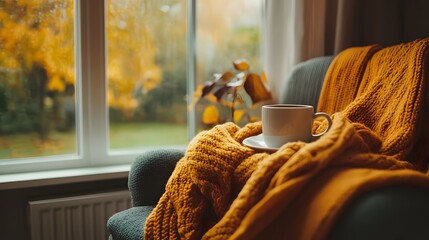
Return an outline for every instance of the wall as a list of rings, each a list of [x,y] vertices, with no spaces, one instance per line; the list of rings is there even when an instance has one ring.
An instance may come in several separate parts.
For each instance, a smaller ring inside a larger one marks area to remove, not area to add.
[[[83,194],[88,194],[128,189],[127,188],[127,177],[110,180],[96,181],[92,181],[68,184],[62,184],[50,186],[6,190],[0,191],[0,239],[17,240],[30,240],[30,230],[27,221],[27,209],[28,201],[71,196]]]

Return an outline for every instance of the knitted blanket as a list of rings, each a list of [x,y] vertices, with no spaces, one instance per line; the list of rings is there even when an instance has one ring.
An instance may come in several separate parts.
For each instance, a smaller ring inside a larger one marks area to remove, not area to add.
[[[242,145],[242,139],[261,133],[261,123],[252,123],[241,128],[232,123],[219,125],[208,131],[201,132],[191,141],[184,156],[178,163],[166,186],[166,190],[146,222],[145,239],[282,239],[325,239],[344,206],[356,195],[377,187],[399,183],[408,183],[429,188],[429,177],[416,169],[417,164],[427,161],[427,153],[416,142],[427,139],[418,133],[423,129],[427,109],[425,92],[426,84],[426,53],[429,43],[429,38],[387,48],[375,46],[348,49],[338,55],[330,67],[322,90],[320,109],[332,113],[333,123],[330,131],[318,140],[310,143],[296,142],[288,143],[272,154],[258,152]],[[317,126],[323,126],[325,122],[319,122]]]
[[[342,52],[336,57],[328,70],[322,90],[318,110],[330,113],[343,111],[351,121],[361,123],[373,130],[382,140],[380,153],[393,156],[411,161],[417,164],[420,169],[427,167],[425,162],[428,158],[427,137],[428,133],[428,124],[423,124],[427,118],[429,94],[426,85],[429,66],[427,58],[427,50],[428,38],[383,49],[376,45],[349,49]],[[414,154],[410,155],[412,149]]]

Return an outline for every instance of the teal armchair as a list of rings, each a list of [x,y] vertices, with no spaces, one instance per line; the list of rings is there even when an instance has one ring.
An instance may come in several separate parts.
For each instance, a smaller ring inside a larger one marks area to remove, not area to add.
[[[429,221],[429,191],[413,186],[405,185],[396,185],[368,192],[356,198],[345,210],[331,232],[329,239],[375,239],[429,239],[429,229],[426,225]],[[142,240],[145,221],[157,203],[164,191],[166,182],[173,171],[177,161],[183,157],[184,149],[161,149],[148,152],[138,157],[131,166],[128,183],[131,194],[133,207],[112,216],[107,223],[108,229],[111,235],[109,239],[118,240]],[[328,56],[311,59],[295,66],[283,83],[280,94],[279,103],[294,103],[307,104],[317,107],[317,105],[325,74],[334,56]]]

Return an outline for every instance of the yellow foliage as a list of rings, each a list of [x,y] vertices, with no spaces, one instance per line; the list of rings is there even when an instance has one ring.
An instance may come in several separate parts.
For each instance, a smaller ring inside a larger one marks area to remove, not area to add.
[[[194,93],[194,99],[197,99],[201,97],[203,88],[204,88],[204,85],[200,85],[202,84],[198,85]]]
[[[236,123],[237,123],[241,120],[244,115],[245,111],[244,113],[244,110],[235,110],[234,113],[234,117],[233,121]]]
[[[271,92],[269,91],[261,78],[256,74],[252,73],[247,76],[247,79],[244,85],[244,88],[251,98],[253,103],[257,103],[261,101],[268,100],[272,98]]]
[[[52,91],[56,91],[63,92],[65,89],[65,85],[63,81],[62,82],[59,76],[52,76],[48,84],[48,89]]]
[[[27,73],[32,71],[35,65],[45,69],[48,77],[48,89],[61,92],[65,90],[66,83],[75,85],[76,78],[75,73],[76,69],[75,52],[75,8],[74,1],[54,0],[50,1],[30,0],[3,1],[0,10],[0,67],[11,69],[20,69]],[[140,86],[143,93],[151,90],[158,86],[162,80],[162,67],[155,62],[158,52],[155,40],[158,33],[148,28],[146,24],[142,24],[142,19],[160,20],[155,16],[147,16],[151,14],[157,14],[152,11],[141,11],[142,7],[147,7],[146,2],[138,0],[130,0],[125,2],[109,0],[105,2],[108,7],[106,20],[107,54],[108,99],[109,106],[121,108],[127,113],[134,110],[139,103],[134,98],[136,86]]]
[[[153,89],[157,86],[158,86],[161,80],[162,76],[162,69],[158,66],[152,66],[152,68],[151,69],[147,69],[143,74],[142,83],[143,87],[142,89],[143,93],[144,93]]]
[[[254,122],[261,121],[261,117],[257,116],[250,116],[249,118],[249,122]]]
[[[245,59],[239,59],[234,61],[233,60],[233,65],[236,70],[243,71],[249,70],[250,66],[249,62]]]
[[[261,75],[262,79],[265,84],[268,84],[268,79],[266,75],[265,71],[262,71]]]
[[[0,53],[0,58],[1,58],[3,62],[2,65],[6,68],[15,69],[19,68],[20,65],[16,58],[3,58],[3,54]]]
[[[136,101],[132,96],[139,90],[144,94],[158,86],[162,80],[162,68],[154,62],[157,55],[157,48],[154,39],[154,33],[146,25],[141,23],[142,19],[152,19],[146,15],[152,14],[152,11],[141,11],[144,1],[132,0],[126,2],[114,1],[110,0],[106,3],[109,7],[107,13],[107,26],[106,30],[107,38],[107,71],[109,91],[108,96],[109,106],[113,107],[130,108],[131,106],[138,107],[131,102]],[[116,102],[119,97],[123,97],[128,100],[120,104]]]
[[[204,124],[214,124],[219,123],[219,119],[220,119],[218,110],[215,106],[211,105],[210,105],[206,107],[203,113],[203,117],[202,120]]]
[[[222,122],[231,120],[236,123],[251,122],[258,121],[260,118],[251,113],[255,108],[260,108],[260,104],[268,100],[272,99],[271,93],[267,87],[265,72],[262,77],[254,73],[247,72],[250,67],[249,63],[244,59],[240,59],[233,62],[235,70],[240,70],[235,76],[230,72],[225,72],[223,75],[219,74],[215,74],[215,79],[207,82],[204,86],[200,86],[194,94],[194,95],[200,99],[204,98],[210,102],[219,106],[221,110],[225,110],[232,114],[231,119],[219,119],[220,115],[217,108],[212,105],[208,107],[206,107],[203,113],[203,123],[208,124]],[[248,104],[248,97],[252,100],[251,105]],[[247,97],[243,95],[241,89],[249,96]]]
[[[45,68],[48,78],[48,90],[64,91],[65,87],[65,82],[74,84],[75,80],[74,41],[74,5],[72,1],[48,1],[50,2],[35,0],[16,0],[5,2],[3,8],[0,9],[0,21],[3,25],[0,28],[0,46],[2,46],[2,55],[0,61],[0,66],[8,68],[13,68],[22,70],[28,73],[32,71],[35,66]]]
[[[222,106],[224,106],[230,109],[234,108],[234,106],[233,102],[225,100],[224,100],[222,101],[221,102]]]
[[[206,99],[211,102],[213,103],[217,103],[218,101],[218,100],[215,95],[214,95],[211,93],[210,93],[206,95],[205,98]]]

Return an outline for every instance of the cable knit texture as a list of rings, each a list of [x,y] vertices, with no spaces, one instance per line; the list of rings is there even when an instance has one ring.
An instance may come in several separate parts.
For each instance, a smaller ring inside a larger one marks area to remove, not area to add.
[[[383,49],[376,45],[365,47],[348,49],[339,54],[328,71],[322,91],[318,110],[330,113],[343,111],[351,121],[361,123],[368,127],[381,137],[382,141],[381,153],[394,156],[404,160],[411,151],[423,152],[419,149],[413,149],[421,126],[424,121],[422,116],[427,110],[426,104],[428,93],[424,94],[426,76],[425,67],[428,40],[424,39]],[[427,157],[427,153],[416,159],[409,160],[422,163]]]
[[[325,239],[344,206],[360,193],[382,186],[398,183],[408,183],[429,188],[429,177],[416,169],[415,161],[403,161],[415,147],[414,143],[421,137],[417,134],[418,123],[426,121],[420,112],[428,110],[423,107],[425,83],[425,58],[429,40],[422,39],[409,43],[386,48],[375,46],[349,49],[338,55],[331,66],[325,80],[321,96],[320,109],[332,113],[333,123],[331,130],[318,140],[311,143],[295,142],[288,143],[272,154],[258,152],[241,144],[243,139],[261,133],[261,122],[253,123],[241,128],[232,123],[223,124],[198,134],[190,143],[184,157],[178,163],[166,186],[166,190],[146,222],[144,239]]]
[[[367,65],[373,54],[379,50],[381,46],[375,45],[370,46],[350,48],[343,51],[336,57],[330,65],[326,74],[325,79],[320,96],[319,101],[318,109],[327,113],[332,114],[343,109],[353,101],[357,94],[362,77]]]

